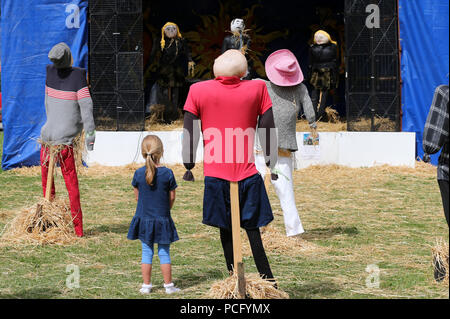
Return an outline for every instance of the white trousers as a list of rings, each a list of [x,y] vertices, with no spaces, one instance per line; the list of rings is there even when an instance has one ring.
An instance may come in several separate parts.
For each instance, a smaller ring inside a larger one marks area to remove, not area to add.
[[[303,233],[305,233],[296,207],[293,186],[293,162],[292,157],[286,157],[278,156],[278,161],[275,167],[275,169],[281,173],[276,181],[272,180],[271,181],[275,189],[277,195],[280,201],[281,208],[283,212],[285,227],[287,236],[294,236]],[[255,154],[255,164],[257,169],[264,179],[266,173],[268,173],[264,158],[264,156],[260,154]]]

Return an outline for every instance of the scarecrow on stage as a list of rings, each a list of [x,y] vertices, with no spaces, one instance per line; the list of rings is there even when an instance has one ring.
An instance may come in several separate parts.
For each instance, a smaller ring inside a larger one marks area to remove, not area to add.
[[[230,182],[237,182],[239,190],[240,218],[240,225],[246,230],[258,272],[266,279],[272,279],[273,277],[262,242],[259,228],[268,224],[274,219],[262,177],[258,172],[253,161],[253,148],[256,126],[272,133],[275,129],[272,110],[272,104],[264,82],[257,80],[248,81],[240,79],[247,73],[247,62],[244,55],[239,50],[228,50],[216,59],[213,68],[216,79],[197,83],[191,86],[184,109],[183,160],[185,167],[190,171],[195,165],[195,156],[200,133],[199,122],[200,120],[204,143],[204,166],[205,184],[203,208],[203,224],[220,228],[220,237],[228,270],[232,272],[234,264],[230,206]],[[276,138],[271,138],[271,134],[264,134],[265,138],[260,137],[266,157],[266,164],[272,168],[277,161]],[[236,141],[227,134],[234,134]],[[238,133],[243,132],[244,137]]]
[[[82,213],[76,168],[74,157],[74,141],[84,128],[88,150],[93,150],[95,138],[95,127],[93,115],[93,105],[86,78],[86,70],[72,66],[73,61],[70,49],[67,44],[61,42],[53,47],[48,55],[53,64],[47,66],[46,73],[45,98],[45,105],[47,120],[41,130],[41,140],[42,144],[40,158],[41,162],[42,182],[43,191],[45,197],[47,180],[50,147],[56,147],[58,152],[56,160],[60,165],[69,196],[71,213],[75,230],[77,236],[82,237],[83,233]],[[51,192],[51,198],[55,197],[55,186],[53,182]]]
[[[185,79],[188,74],[193,74],[195,65],[192,59],[188,45],[186,41],[182,36],[178,27],[175,23],[169,22],[162,27],[160,44],[155,41],[150,57],[150,61],[154,62],[149,70],[156,68],[155,73],[156,81],[152,88],[150,93],[149,106],[160,104],[165,105],[164,116],[164,120],[169,123],[178,118],[182,107],[180,95],[184,86],[185,88],[186,83]],[[150,76],[147,71],[146,77]]]
[[[230,26],[230,30],[231,34],[226,36],[224,39],[221,52],[223,53],[229,49],[233,49],[238,50],[248,58],[248,52],[251,43],[251,39],[247,32],[248,30],[245,29],[245,23],[243,19],[235,18],[237,19],[232,20]],[[251,79],[252,61],[251,63],[251,59],[249,62],[248,71],[244,79]]]
[[[309,81],[313,87],[311,94],[311,98],[316,115],[316,119],[320,119],[325,114],[326,102],[329,91],[338,88],[338,67],[337,62],[338,54],[337,43],[333,41],[328,33],[322,30],[318,30],[314,35],[314,44],[310,46],[309,59]]]
[[[307,119],[310,125],[313,137],[317,134],[314,110],[306,86],[302,83],[304,78],[299,64],[294,54],[290,50],[283,49],[272,53],[267,59],[265,65],[266,73],[270,81],[266,81],[267,88],[273,104],[273,111],[275,123],[278,131],[278,161],[275,167],[275,172],[279,172],[279,178],[272,181],[278,197],[283,211],[285,227],[287,236],[294,236],[303,233],[304,231],[296,206],[293,185],[293,153],[297,151],[298,147],[296,137],[296,123],[297,115],[302,105]],[[267,170],[261,148],[257,146],[256,167],[264,178]]]

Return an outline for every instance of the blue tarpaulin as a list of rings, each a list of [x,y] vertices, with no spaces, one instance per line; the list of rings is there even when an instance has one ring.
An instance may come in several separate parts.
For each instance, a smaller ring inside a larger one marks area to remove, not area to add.
[[[403,83],[402,95],[403,123],[403,131],[416,132],[417,146],[417,156],[423,158],[422,140],[424,127],[435,89],[439,84],[449,84],[449,0],[399,0],[400,35],[402,52],[401,63],[401,71]],[[432,157],[432,163],[437,165],[438,153]]]
[[[46,66],[50,62],[47,56],[51,48],[59,42],[66,42],[71,48],[75,66],[87,68],[88,56],[87,12],[88,0],[31,0],[25,1],[9,0],[1,0],[1,22],[2,102],[2,117],[4,132],[2,167],[5,170],[17,167],[39,165],[39,153],[40,147],[37,141],[40,135],[40,130],[46,120],[44,101]]]

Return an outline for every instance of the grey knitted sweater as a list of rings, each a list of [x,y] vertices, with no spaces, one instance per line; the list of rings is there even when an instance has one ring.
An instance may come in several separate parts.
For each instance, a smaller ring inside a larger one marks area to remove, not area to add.
[[[58,69],[53,65],[48,65],[45,92],[45,105],[47,120],[41,130],[41,139],[45,142],[51,145],[70,145],[75,137],[84,129],[86,133],[95,132],[95,125],[93,115],[93,105],[87,84],[86,77],[86,70],[80,68],[72,67],[62,69]]]
[[[269,81],[265,81],[272,103],[275,125],[278,131],[278,147],[284,149],[290,150],[294,152],[298,150],[298,147],[296,137],[296,127],[297,117],[300,109],[300,105],[302,105],[307,120],[312,128],[316,128],[315,114],[311,100],[306,86],[302,83],[295,86],[287,87],[278,86]],[[259,142],[257,144],[257,149],[261,149]]]

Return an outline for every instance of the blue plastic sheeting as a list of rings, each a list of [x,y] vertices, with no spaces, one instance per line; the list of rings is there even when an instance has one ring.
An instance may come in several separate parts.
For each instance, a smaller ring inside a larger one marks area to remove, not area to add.
[[[44,101],[46,65],[51,63],[47,55],[51,48],[59,42],[66,42],[71,48],[75,66],[88,68],[87,0],[30,0],[26,1],[8,0],[1,0],[1,21],[2,101],[2,111],[4,134],[2,168],[6,170],[17,167],[39,165],[39,156],[40,146],[37,141],[40,135],[40,130],[46,120]]]
[[[403,83],[402,98],[403,120],[403,131],[416,132],[417,146],[417,156],[423,158],[422,140],[424,127],[436,87],[441,84],[449,84],[449,0],[399,0],[400,35],[402,51],[401,64],[401,71]],[[436,165],[439,154],[432,156],[432,163]]]

